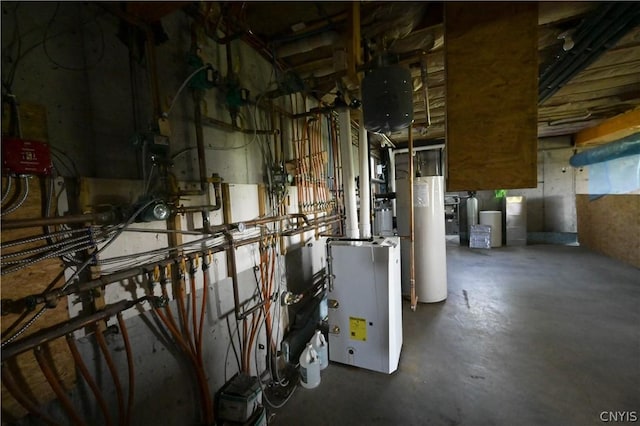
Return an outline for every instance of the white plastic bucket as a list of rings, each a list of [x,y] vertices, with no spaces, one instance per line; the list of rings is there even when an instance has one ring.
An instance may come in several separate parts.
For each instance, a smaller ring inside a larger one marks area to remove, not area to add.
[[[502,247],[502,211],[481,211],[479,214],[479,224],[484,225],[491,225],[491,247]]]

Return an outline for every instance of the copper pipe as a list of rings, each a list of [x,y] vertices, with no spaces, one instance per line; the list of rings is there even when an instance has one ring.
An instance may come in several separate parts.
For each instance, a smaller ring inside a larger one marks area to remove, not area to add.
[[[242,341],[244,346],[242,349],[242,370],[244,373],[249,374],[248,367],[247,355],[248,337],[247,321],[246,317],[242,319],[243,333],[243,337]]]
[[[163,267],[175,263],[176,258],[171,258],[160,261],[147,263],[141,266],[102,276],[98,278],[84,282],[67,286],[64,290],[57,289],[40,294],[31,296],[37,304],[55,301],[66,296],[88,291],[137,276],[150,273],[158,266]],[[243,223],[249,226],[255,226],[294,218],[298,218],[308,225],[312,224],[304,213],[294,213],[255,219]],[[244,245],[253,244],[260,241],[260,237],[255,237],[234,241],[234,247],[239,247]],[[224,244],[207,249],[213,253],[228,251],[231,246],[228,244]],[[218,227],[212,227],[217,231],[224,232],[238,227],[239,223],[228,225],[222,225]],[[132,305],[122,308],[122,310],[126,309],[147,299],[134,301]],[[102,318],[100,317],[77,328],[85,326]],[[111,316],[119,311],[109,311]],[[196,253],[191,253],[186,257],[193,257]],[[299,233],[290,231],[289,234],[292,235]],[[302,228],[303,232],[307,232],[308,228]],[[67,333],[60,333],[57,337],[62,336]],[[2,351],[4,357],[5,350]]]
[[[113,424],[112,419],[110,414],[104,397],[97,384],[89,372],[78,350],[73,334],[70,333],[66,335],[67,343],[73,357],[76,366],[92,391],[101,410],[105,418],[106,426],[112,426]]]
[[[194,121],[196,133],[197,152],[199,172],[200,182],[200,188],[203,192],[208,189],[206,159],[202,121],[201,103],[203,98],[203,90],[193,90],[194,112]]]
[[[68,397],[59,380],[51,368],[48,361],[45,357],[41,346],[39,346],[34,349],[34,355],[47,381],[53,390],[69,418],[74,424],[82,426],[86,424],[80,417],[76,410],[75,410],[71,401]]]
[[[208,386],[202,369],[198,367],[198,362],[188,346],[179,330],[177,329],[157,307],[154,307],[154,311],[164,324],[173,336],[175,340],[189,358],[194,368],[194,372],[202,401],[203,408],[206,404],[206,408],[203,414],[205,418],[209,416],[209,411],[211,411],[211,416],[213,416],[213,407],[208,405],[212,405],[210,400]],[[207,424],[211,424],[212,422],[207,422]]]
[[[295,139],[295,143],[297,162],[297,175],[296,184],[297,190],[299,211],[304,211],[304,198],[303,194],[304,182],[304,171],[302,149],[302,141],[299,139]]]
[[[161,278],[160,284],[162,293],[164,298],[167,302],[164,307],[167,314],[166,318],[172,328],[173,327],[178,331],[178,326],[175,322],[173,312],[170,306],[168,293],[166,289],[167,282],[166,275]],[[186,344],[184,349],[187,354],[188,352],[188,348]],[[181,343],[183,340],[181,337]]]
[[[197,356],[199,353],[198,347],[200,347],[198,339],[198,327],[196,303],[197,303],[196,284],[195,269],[192,269],[189,276],[191,295],[191,307],[192,327],[192,331],[194,343],[194,352]]]
[[[259,309],[263,306],[265,302],[264,300],[258,303],[246,311],[241,311],[242,304],[240,302],[238,277],[237,274],[237,267],[235,251],[236,247],[235,241],[230,233],[226,233],[229,244],[227,252],[227,256],[229,269],[229,275],[231,276],[232,280],[234,303],[234,309],[236,320],[240,321],[246,318],[258,309]],[[259,237],[255,242],[259,242],[261,237]]]
[[[315,146],[314,123],[313,118],[308,121],[308,162],[310,171],[309,178],[311,186],[310,193],[312,195],[311,199],[309,203],[312,211],[316,210],[318,203],[319,196],[318,192],[316,168],[315,160],[314,156],[315,152]]]
[[[213,419],[213,408],[211,400],[210,393],[202,365],[196,357],[195,347],[188,334],[180,333],[178,327],[173,318],[169,303],[164,306],[167,311],[168,318],[158,309],[154,307],[155,312],[173,336],[179,347],[181,347],[192,363],[202,401],[203,413],[207,424],[211,424],[214,420],[208,421],[208,419]],[[183,291],[179,291],[184,286],[184,282],[178,289],[178,296],[174,295],[177,300],[179,312],[188,333],[188,323],[186,320],[186,311],[183,311],[184,306]],[[166,278],[161,281],[163,296],[168,299],[166,289]],[[189,341],[188,345],[185,339]]]
[[[176,326],[175,322],[168,319],[158,308],[154,307],[154,311],[167,328],[172,335],[173,335],[174,339],[178,345],[185,353],[191,361],[195,361],[191,352],[182,335]]]
[[[14,356],[27,351],[47,342],[63,336],[76,330],[93,324],[98,321],[108,318],[137,304],[149,299],[149,297],[143,297],[132,301],[124,300],[108,306],[98,312],[82,317],[77,317],[62,323],[38,331],[28,336],[6,345],[1,352],[1,357],[4,362]]]
[[[417,297],[415,283],[415,232],[414,228],[415,224],[414,211],[414,170],[413,147],[413,135],[411,126],[408,127],[408,156],[409,160],[408,165],[409,181],[409,217],[410,239],[410,251],[409,255],[410,259],[410,286],[411,310],[416,311],[418,299]]]
[[[202,349],[204,321],[205,319],[206,305],[208,293],[208,286],[209,282],[207,270],[208,270],[208,262],[207,264],[203,258],[202,274],[203,276],[203,292],[202,299],[198,332],[198,353],[202,362],[203,351]]]
[[[314,221],[312,225],[288,231],[282,231],[281,235],[289,237],[297,234],[312,231],[317,227],[328,226],[334,223],[342,221],[343,217],[342,215],[333,215],[329,216],[322,216],[319,218],[324,220]]]
[[[423,100],[426,113],[427,121],[427,126],[431,126],[431,114],[429,102],[428,86],[426,57],[423,57],[420,63],[421,65],[421,77],[423,92]]]
[[[248,129],[242,128],[234,124],[232,124],[216,119],[212,117],[204,116],[202,119],[202,124],[207,126],[216,127],[224,130],[240,132],[246,134],[274,135],[278,135],[280,133],[278,129]]]
[[[32,402],[28,396],[24,394],[20,387],[16,382],[8,366],[4,363],[1,364],[1,373],[2,383],[19,404],[25,408],[31,415],[40,419],[50,425],[57,426],[61,425],[43,412],[36,403]]]
[[[131,345],[127,329],[121,313],[117,313],[117,318],[124,343],[127,358],[128,374],[128,396],[127,405],[125,426],[131,425],[131,418],[134,404],[135,394],[135,376],[133,356]]]
[[[182,332],[183,337],[188,343],[191,353],[195,353],[195,346],[193,342],[189,336],[189,327],[187,311],[186,310],[184,298],[186,297],[185,289],[184,288],[186,284],[184,277],[184,272],[180,270],[180,273],[177,286],[174,290],[174,298],[177,300],[178,310]]]
[[[125,413],[123,393],[122,387],[119,378],[118,373],[108,348],[108,346],[102,330],[99,328],[97,322],[95,325],[95,334],[96,340],[102,352],[109,371],[110,371],[115,387],[118,404],[118,425],[125,425]]]

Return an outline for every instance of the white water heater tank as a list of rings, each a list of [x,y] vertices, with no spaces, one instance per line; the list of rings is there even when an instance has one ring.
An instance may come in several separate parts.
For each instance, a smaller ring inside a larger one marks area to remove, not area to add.
[[[414,179],[414,205],[415,283],[418,302],[425,303],[439,302],[447,298],[447,274],[444,199],[444,176],[428,176]],[[409,236],[409,210],[410,206],[408,180],[396,180],[396,193],[398,224],[398,232],[400,236]],[[410,292],[410,243],[408,239],[402,238],[402,292],[407,296]]]

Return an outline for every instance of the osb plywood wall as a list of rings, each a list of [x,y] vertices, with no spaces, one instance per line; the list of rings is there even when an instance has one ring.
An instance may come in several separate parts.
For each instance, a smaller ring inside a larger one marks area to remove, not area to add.
[[[58,258],[52,257],[15,272],[3,275],[0,287],[0,295],[3,300],[8,299],[17,301],[27,296],[41,293],[48,288],[60,287],[65,281],[62,261]],[[31,350],[8,360],[2,359],[3,369],[8,369],[27,399],[36,404],[42,404],[54,399],[55,395],[40,369]],[[45,356],[51,364],[55,374],[67,390],[72,387],[76,379],[75,369],[72,357],[64,337],[42,346]],[[46,111],[42,106],[23,103],[20,109],[23,135],[25,139],[47,142]],[[2,220],[37,218],[43,217],[43,190],[44,178],[34,176],[29,179],[29,194],[23,205],[15,211],[4,216]],[[17,251],[32,249],[46,245],[46,239],[7,248],[7,243],[24,238],[43,235],[43,228],[24,228],[13,230],[2,230],[1,235],[3,257]],[[66,299],[62,299],[54,309],[48,309],[21,337],[27,336],[41,329],[63,322],[69,318]],[[1,320],[2,340],[4,341],[32,317],[40,309],[39,305],[37,310],[26,314],[17,312],[3,315]],[[2,414],[3,422],[22,417],[27,412],[11,395],[2,382]],[[21,190],[19,183],[20,179],[15,178],[5,204],[9,205],[20,196]],[[3,136],[9,129],[8,109],[3,106]],[[2,189],[6,188],[7,180],[2,177]],[[17,258],[7,258],[6,261],[13,261]]]
[[[640,195],[606,195],[600,198],[591,200],[589,195],[577,195],[576,202],[578,233],[578,237],[580,244],[598,252],[633,265],[640,268]]]

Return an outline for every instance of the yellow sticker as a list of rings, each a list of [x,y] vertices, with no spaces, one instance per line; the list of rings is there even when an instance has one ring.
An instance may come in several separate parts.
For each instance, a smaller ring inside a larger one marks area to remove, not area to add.
[[[353,340],[366,341],[367,333],[367,323],[366,319],[351,317],[349,318],[350,326],[350,338]]]

